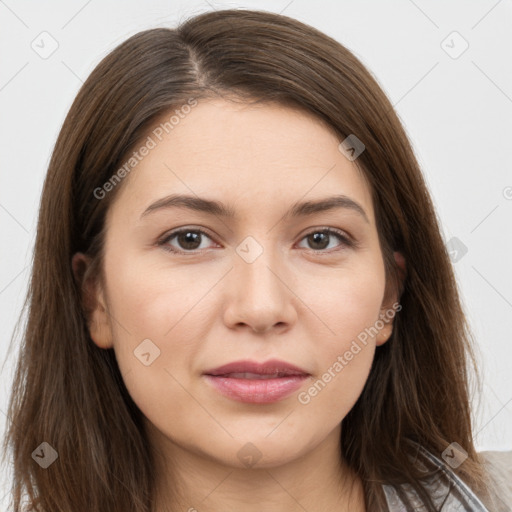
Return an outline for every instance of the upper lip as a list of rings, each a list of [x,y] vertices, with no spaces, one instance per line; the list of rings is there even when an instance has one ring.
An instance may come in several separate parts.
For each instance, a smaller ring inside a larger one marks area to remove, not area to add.
[[[309,373],[299,367],[284,361],[281,361],[276,359],[272,359],[261,363],[255,361],[245,360],[235,361],[210,370],[205,371],[204,374],[216,376],[225,375],[233,373],[252,373],[264,375],[276,374],[277,373],[285,375],[309,375]]]

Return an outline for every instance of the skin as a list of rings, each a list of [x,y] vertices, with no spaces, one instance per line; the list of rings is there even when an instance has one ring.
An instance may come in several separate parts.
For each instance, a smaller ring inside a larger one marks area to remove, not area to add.
[[[314,116],[281,105],[243,105],[220,100],[201,101],[127,176],[108,212],[104,268],[107,282],[84,282],[84,290],[94,298],[89,328],[92,340],[99,348],[113,347],[128,391],[145,416],[152,448],[158,457],[158,491],[154,510],[158,512],[185,510],[211,511],[232,510],[280,512],[340,510],[365,511],[361,482],[340,457],[340,424],[360,395],[368,377],[376,347],[386,342],[392,331],[391,319],[307,405],[297,398],[328,370],[365,328],[371,327],[398,299],[387,287],[369,187],[357,167],[338,150],[339,137]],[[288,398],[271,404],[247,404],[231,400],[210,387],[202,375],[204,371],[242,358],[263,361],[274,357],[306,369],[313,377]],[[178,192],[220,201],[236,210],[233,220],[177,207],[157,210],[140,218],[152,202]],[[363,208],[369,221],[352,209],[337,209],[299,218],[283,218],[294,202],[327,198],[335,193],[346,195]],[[181,227],[208,231],[193,248],[177,236],[165,243],[188,254],[170,253],[156,243],[167,233]],[[323,243],[306,236],[326,227],[341,230],[357,241],[357,247],[349,246],[332,234]],[[133,353],[144,339],[151,339],[161,354],[147,367]],[[264,251],[250,264],[235,250],[250,235]],[[237,454],[250,441],[261,457],[251,468]],[[80,252],[72,259],[75,271],[90,262]],[[180,493],[172,493],[178,481]]]

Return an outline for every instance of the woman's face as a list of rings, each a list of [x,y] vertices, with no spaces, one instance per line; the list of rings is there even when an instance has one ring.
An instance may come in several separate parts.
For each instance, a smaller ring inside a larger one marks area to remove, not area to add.
[[[341,141],[314,117],[282,106],[268,105],[248,106],[219,100],[200,102],[168,130],[157,129],[140,145],[148,148],[126,178],[108,214],[104,266],[106,283],[95,291],[98,302],[90,325],[92,340],[102,348],[113,347],[128,390],[160,442],[233,466],[269,467],[298,458],[329,438],[338,440],[340,423],[359,397],[369,374],[376,346],[387,339],[391,331],[379,319],[380,314],[392,319],[394,297],[385,300],[385,274],[369,187],[353,163],[337,148]],[[300,368],[306,376],[272,365],[267,369],[244,367],[218,371],[225,377],[205,375],[228,363],[246,361],[263,364],[272,359]],[[336,197],[341,200],[322,210],[311,205]]]

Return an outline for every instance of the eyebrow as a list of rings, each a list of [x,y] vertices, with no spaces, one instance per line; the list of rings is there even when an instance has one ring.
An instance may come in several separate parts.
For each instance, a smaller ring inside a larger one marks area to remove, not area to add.
[[[229,207],[218,201],[194,196],[179,194],[174,194],[162,198],[149,205],[142,214],[140,218],[158,210],[173,208],[174,207],[187,209],[225,218],[234,218],[236,214],[233,208]],[[338,195],[312,201],[298,202],[294,204],[283,217],[285,219],[308,216],[321,212],[331,211],[337,209],[345,209],[353,211],[362,216],[367,223],[370,223],[367,214],[361,205],[347,196],[343,195]]]

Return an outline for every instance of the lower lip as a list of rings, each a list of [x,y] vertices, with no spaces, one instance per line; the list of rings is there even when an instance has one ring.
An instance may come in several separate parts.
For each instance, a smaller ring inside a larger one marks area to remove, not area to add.
[[[281,400],[290,395],[301,387],[308,375],[299,375],[269,379],[245,379],[225,377],[208,375],[204,375],[208,382],[222,394],[234,400],[247,403],[271,403]]]

